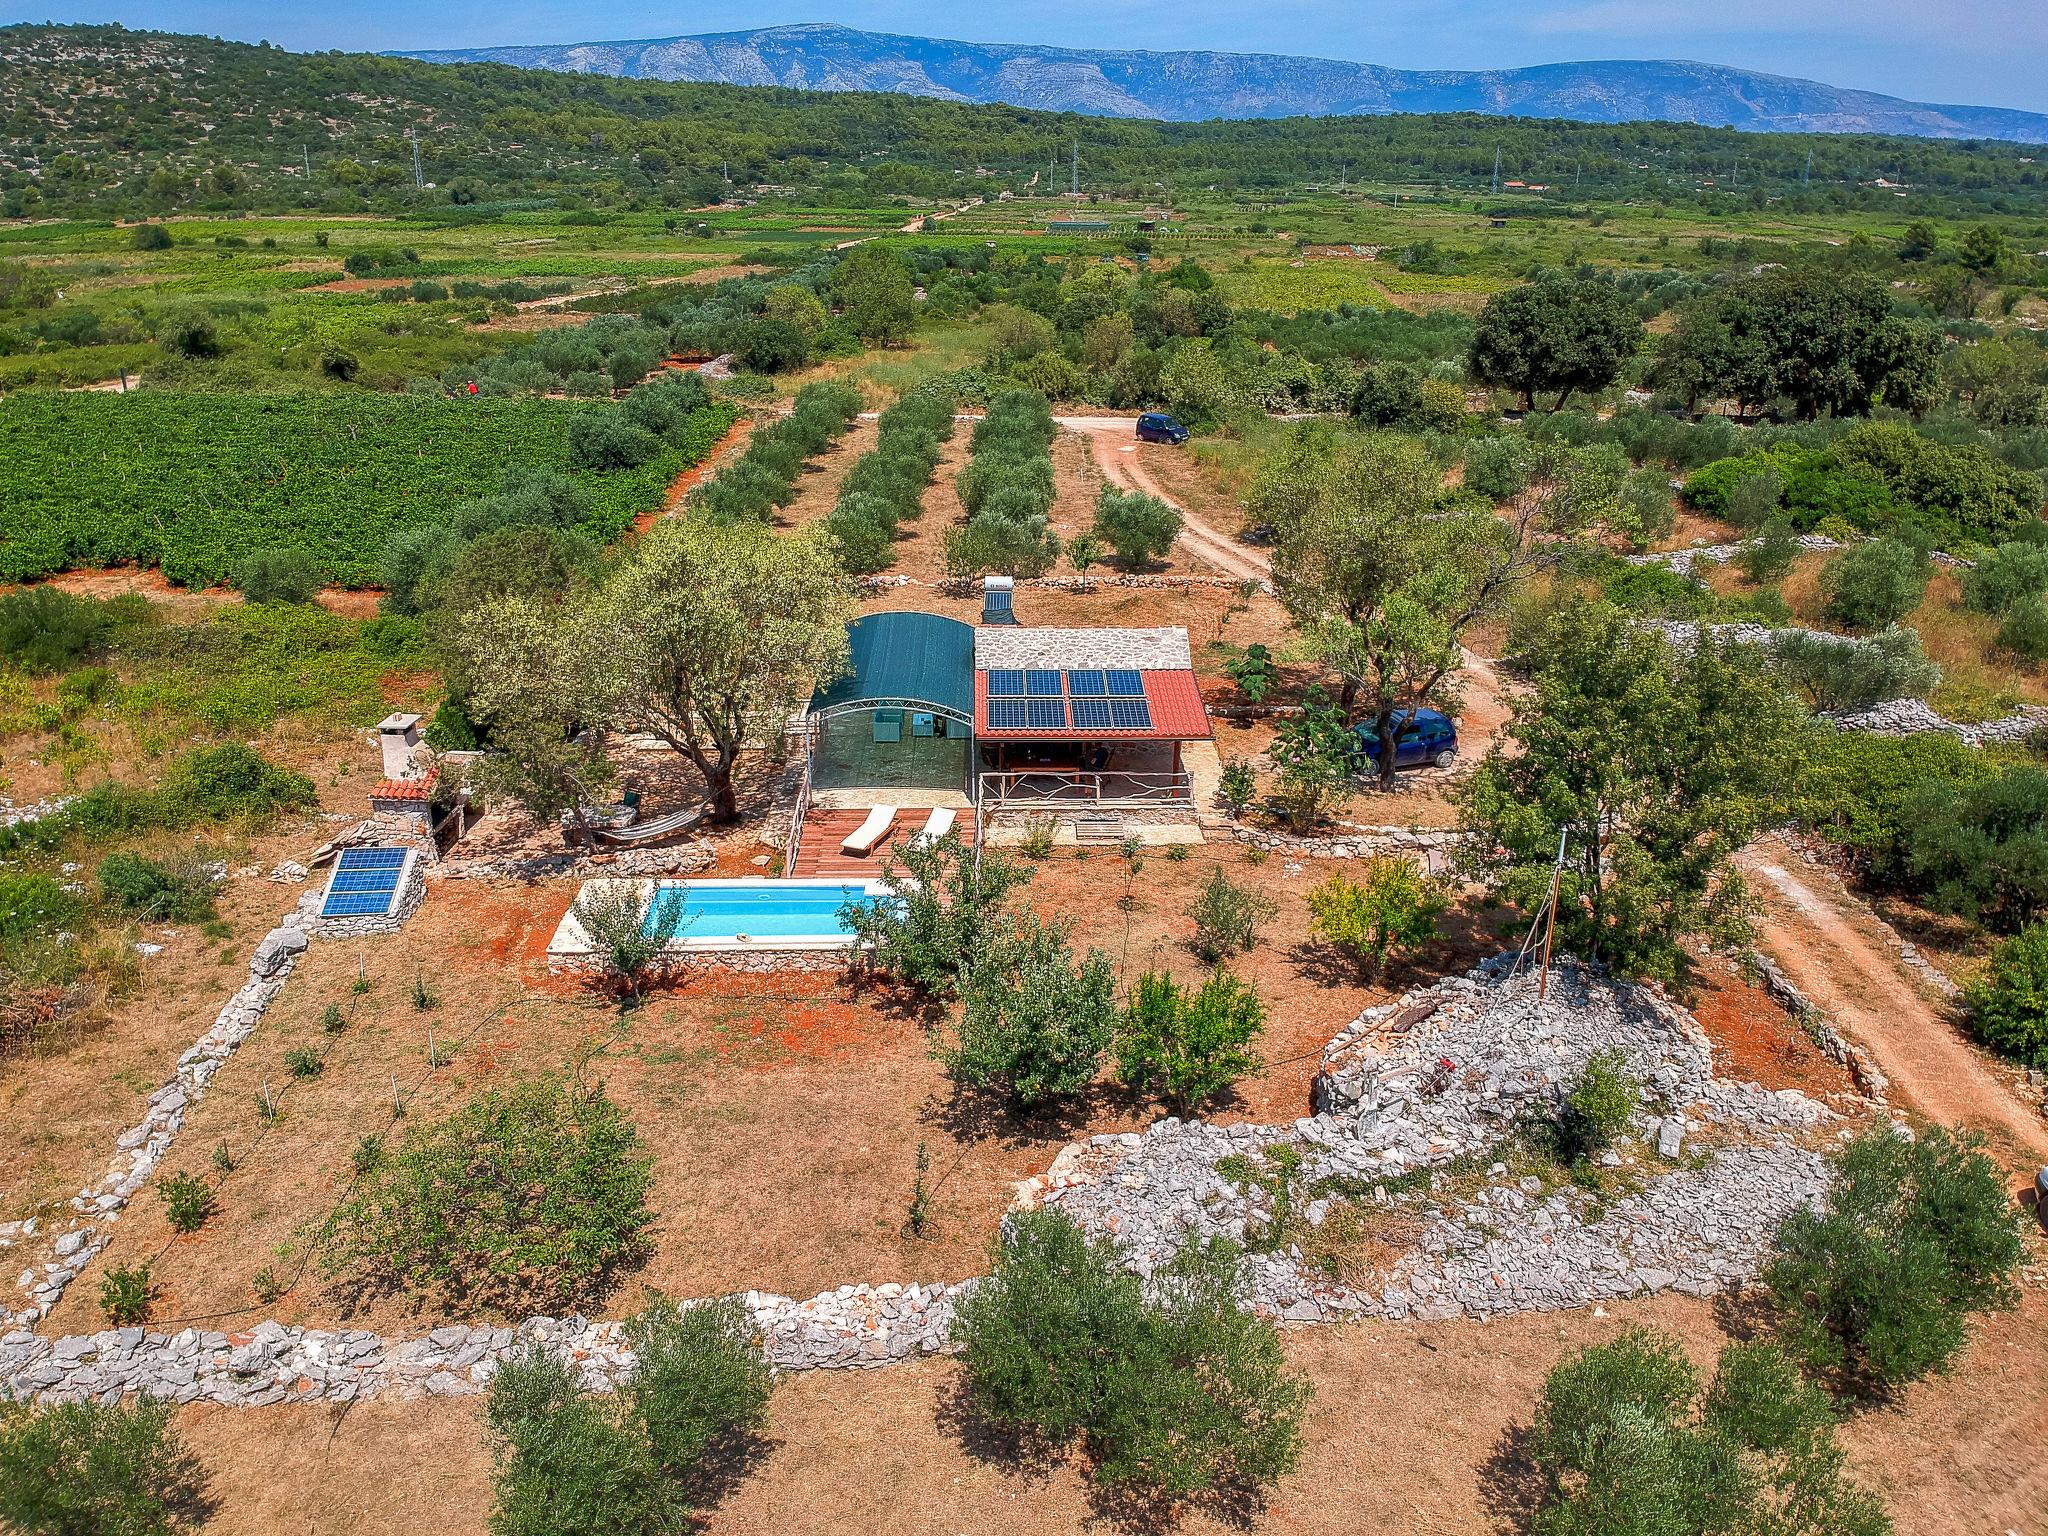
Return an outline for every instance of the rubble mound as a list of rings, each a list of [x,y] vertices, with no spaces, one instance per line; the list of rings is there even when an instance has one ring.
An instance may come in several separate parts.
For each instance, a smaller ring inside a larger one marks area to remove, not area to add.
[[[1666,1288],[1706,1295],[1753,1276],[1780,1219],[1824,1193],[1829,1172],[1818,1145],[1837,1129],[1836,1113],[1800,1093],[1716,1079],[1710,1042],[1696,1020],[1653,988],[1613,980],[1571,960],[1554,966],[1545,998],[1537,979],[1502,957],[1362,1014],[1328,1044],[1314,1090],[1315,1115],[1282,1127],[1161,1120],[1141,1135],[1101,1136],[1066,1149],[1048,1174],[1021,1187],[1022,1204],[1058,1207],[1089,1230],[1113,1236],[1140,1274],[1156,1272],[1191,1238],[1227,1238],[1244,1245],[1251,1304],[1285,1319],[1306,1322],[1351,1315],[1444,1317],[1559,1308]],[[1540,1154],[1532,1129],[1554,1120],[1564,1095],[1596,1053],[1618,1052],[1640,1089],[1627,1138],[1577,1168]]]

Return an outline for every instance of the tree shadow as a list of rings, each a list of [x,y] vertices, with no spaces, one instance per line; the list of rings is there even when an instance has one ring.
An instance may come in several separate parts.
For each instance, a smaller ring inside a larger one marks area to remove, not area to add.
[[[1710,1309],[1717,1326],[1733,1341],[1746,1344],[1766,1340],[1771,1336],[1776,1319],[1776,1310],[1767,1294],[1756,1286],[1720,1292],[1713,1298]]]
[[[1252,1530],[1268,1505],[1262,1490],[1226,1483],[1196,1498],[1168,1496],[1136,1485],[1103,1482],[1088,1464],[1085,1450],[1052,1442],[1030,1430],[990,1424],[976,1410],[963,1373],[935,1399],[934,1425],[954,1439],[972,1460],[1020,1478],[1032,1487],[1043,1487],[1059,1468],[1073,1461],[1083,1470],[1091,1523],[1139,1536],[1173,1530],[1195,1510],[1236,1530]]]
[[[707,1509],[724,1502],[752,1477],[768,1455],[783,1445],[781,1440],[754,1429],[743,1429],[719,1436],[707,1446],[697,1462],[679,1481],[693,1508]]]
[[[949,1093],[928,1097],[920,1117],[962,1145],[990,1142],[1007,1147],[1031,1146],[1051,1141],[1074,1141],[1114,1106],[1109,1102],[1121,1092],[1111,1085],[1097,1083],[1080,1095],[1027,1109],[1016,1107],[1001,1090],[956,1083]]]
[[[1479,1470],[1480,1501],[1500,1533],[1528,1532],[1545,1493],[1545,1481],[1530,1452],[1531,1430],[1525,1425],[1510,1425],[1503,1430]]]

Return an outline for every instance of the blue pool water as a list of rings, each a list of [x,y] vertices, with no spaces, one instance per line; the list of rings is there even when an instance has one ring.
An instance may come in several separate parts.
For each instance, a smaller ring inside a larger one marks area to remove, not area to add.
[[[838,917],[841,908],[850,901],[871,904],[875,899],[861,882],[819,885],[774,881],[742,886],[667,885],[656,889],[643,928],[650,935],[696,941],[738,938],[846,937],[851,934]]]

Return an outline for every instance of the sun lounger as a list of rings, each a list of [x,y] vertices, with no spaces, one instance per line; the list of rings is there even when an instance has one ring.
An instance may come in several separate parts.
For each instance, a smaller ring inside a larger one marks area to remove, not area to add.
[[[661,842],[691,831],[702,819],[706,811],[701,806],[665,816],[630,824],[622,828],[592,827],[591,834],[596,843],[611,847],[631,847]]]
[[[952,831],[958,814],[952,808],[935,808],[930,813],[924,827],[911,839],[914,845],[922,847],[938,842]]]
[[[842,852],[851,855],[864,855],[873,851],[894,824],[896,809],[890,806],[878,806],[871,809],[861,826],[842,842]]]

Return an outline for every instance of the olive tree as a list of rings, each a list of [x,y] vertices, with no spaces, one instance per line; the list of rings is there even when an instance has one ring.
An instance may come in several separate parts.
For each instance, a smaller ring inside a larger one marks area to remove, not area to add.
[[[1561,409],[1573,393],[1600,391],[1615,381],[1642,343],[1645,331],[1633,301],[1609,277],[1549,275],[1491,297],[1482,309],[1468,354],[1468,370],[1482,384],[1514,390],[1530,408],[1539,392],[1556,392],[1551,410]]]
[[[584,605],[575,620],[605,714],[619,724],[648,730],[682,753],[704,779],[706,805],[720,821],[738,815],[733,769],[748,742],[777,740],[793,708],[846,667],[853,590],[822,535],[783,536],[759,525],[678,518],[661,521]]]

